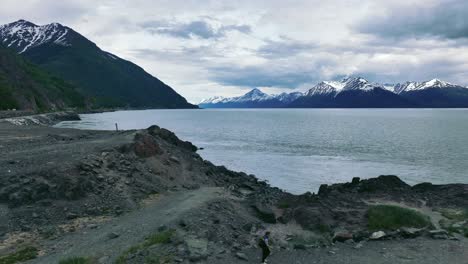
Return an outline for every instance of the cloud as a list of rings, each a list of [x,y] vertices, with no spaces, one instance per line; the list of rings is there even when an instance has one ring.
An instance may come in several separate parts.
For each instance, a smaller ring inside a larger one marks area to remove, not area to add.
[[[202,6],[198,0],[69,0],[65,1],[47,0],[28,0],[20,3],[16,0],[2,0],[0,11],[0,23],[8,23],[22,18],[40,24],[59,22],[76,30],[94,42],[101,48],[137,64],[172,87],[193,103],[213,95],[235,96],[244,93],[246,89],[254,87],[267,87],[271,90],[288,91],[303,87],[307,88],[322,80],[335,79],[345,75],[361,75],[373,81],[398,82],[409,80],[420,81],[436,77],[453,83],[468,84],[468,53],[467,20],[464,15],[468,13],[467,0],[329,0],[293,0],[289,1],[275,0],[204,0]]]
[[[468,11],[468,1],[461,1],[450,0],[434,4],[426,3],[422,2],[422,5],[415,5],[402,7],[400,6],[387,10],[386,15],[370,16],[359,22],[356,28],[359,32],[376,35],[383,38],[395,38],[399,39],[406,38],[426,38],[435,37],[445,39],[459,39],[468,38],[468,21],[467,17]]]
[[[241,32],[247,34],[251,32],[250,26],[246,25],[224,25],[216,28],[208,22],[203,20],[198,20],[185,23],[170,23],[166,21],[153,21],[142,23],[142,27],[147,30],[153,33],[159,34],[163,34],[175,37],[180,38],[190,39],[196,37],[204,39],[208,39],[224,37],[226,33],[232,31],[236,31]]]
[[[310,43],[306,43],[290,39],[282,36],[280,40],[266,40],[264,45],[260,47],[257,51],[259,55],[264,57],[271,58],[289,57],[305,52],[312,52],[315,48],[319,48],[316,44]]]
[[[312,83],[319,81],[320,77],[318,69],[312,67],[308,68],[304,67],[301,62],[296,65],[288,65],[284,66],[280,64],[268,64],[244,66],[217,66],[210,68],[211,78],[221,84],[230,86],[253,87],[279,87],[287,89],[294,89],[303,84]]]

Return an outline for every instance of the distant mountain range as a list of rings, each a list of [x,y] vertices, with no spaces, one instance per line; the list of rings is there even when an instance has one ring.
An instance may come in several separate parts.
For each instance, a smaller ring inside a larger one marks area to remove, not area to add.
[[[197,106],[190,104],[170,87],[138,66],[115,55],[102,50],[92,42],[70,28],[57,23],[40,26],[24,20],[20,20],[0,27],[0,44],[15,51],[21,56],[35,64],[39,67],[62,79],[76,87],[76,91],[83,95],[93,107],[169,108],[196,108]]]
[[[453,84],[436,79],[425,82],[409,82],[394,84],[386,84],[372,83],[361,77],[351,77],[338,81],[324,81],[319,83],[304,93],[295,92],[291,93],[284,93],[277,95],[269,95],[262,92],[257,88],[240,97],[225,98],[221,97],[215,97],[202,101],[199,106],[205,108],[439,108],[444,107],[448,108],[463,107],[468,107],[468,88],[460,85]]]

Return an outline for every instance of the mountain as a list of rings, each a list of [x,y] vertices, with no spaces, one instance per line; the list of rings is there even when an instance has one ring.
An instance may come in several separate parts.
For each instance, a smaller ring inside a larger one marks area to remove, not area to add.
[[[45,111],[58,110],[70,107],[79,108],[84,108],[86,104],[85,99],[77,90],[74,86],[67,82],[42,70],[24,59],[10,50],[0,45],[0,110],[16,109],[38,111]]]
[[[321,82],[309,90],[304,96],[299,98],[290,104],[289,107],[302,108],[377,108],[410,107],[414,105],[406,99],[399,96],[393,92],[389,91],[379,84],[372,83],[361,77],[357,77],[353,78],[346,78],[339,82]]]
[[[468,89],[460,85],[453,84],[436,79],[434,79],[429,81],[420,83],[414,82],[408,82],[400,86],[395,88],[395,92],[401,96],[417,104],[421,107],[436,108],[455,108],[453,107],[461,108],[468,107]]]
[[[257,88],[256,88],[241,96],[237,97],[227,98],[218,96],[207,99],[200,102],[199,106],[203,108],[279,108],[286,107],[290,103],[298,98],[304,94],[296,92],[292,93],[283,93],[276,95],[269,95],[263,92]]]
[[[322,81],[303,94],[297,92],[289,94],[285,93],[278,95],[269,95],[255,89],[242,96],[233,98],[215,97],[201,102],[199,106],[207,108],[263,108],[261,107],[282,108],[418,108],[422,107],[435,108],[468,107],[468,89],[462,86],[453,84],[436,79],[424,82],[408,82],[393,84],[385,84],[373,83],[361,77],[351,77],[338,81]]]
[[[81,93],[88,97],[93,98],[94,106],[99,107],[123,107],[146,108],[197,108],[190,104],[170,87],[148,73],[138,66],[115,55],[102,50],[95,44],[69,27],[56,23],[40,26],[24,20],[20,20],[0,27],[0,43],[12,49],[39,66],[79,87]]]

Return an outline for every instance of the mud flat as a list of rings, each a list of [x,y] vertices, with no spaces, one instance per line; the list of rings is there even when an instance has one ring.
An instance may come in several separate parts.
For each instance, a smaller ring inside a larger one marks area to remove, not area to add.
[[[56,263],[74,260],[86,263],[259,263],[258,238],[267,230],[271,231],[273,252],[270,263],[466,263],[468,251],[468,184],[435,185],[426,183],[410,186],[395,176],[384,176],[363,180],[356,178],[349,183],[323,185],[317,194],[293,195],[273,187],[251,175],[239,172],[234,172],[205,160],[197,154],[197,147],[189,142],[179,140],[175,134],[157,126],[142,130],[111,132],[52,128],[48,126],[60,120],[78,117],[72,113],[0,119],[0,263],[13,263],[23,261],[34,263]]]

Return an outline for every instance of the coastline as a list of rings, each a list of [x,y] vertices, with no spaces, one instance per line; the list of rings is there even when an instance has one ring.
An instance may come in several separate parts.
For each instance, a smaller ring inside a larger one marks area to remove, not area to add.
[[[0,220],[1,254],[6,254],[28,244],[38,248],[45,254],[31,262],[36,263],[53,263],[69,256],[95,257],[106,263],[113,263],[130,247],[143,241],[149,234],[174,230],[170,242],[151,248],[143,247],[125,257],[126,263],[141,263],[148,254],[168,254],[184,263],[191,261],[210,263],[235,263],[239,261],[252,262],[257,238],[266,230],[273,231],[278,258],[296,258],[310,252],[332,258],[343,253],[329,253],[336,246],[349,253],[345,247],[364,255],[378,243],[400,246],[410,237],[417,237],[417,241],[436,250],[438,245],[457,245],[458,250],[451,257],[454,262],[466,256],[467,240],[460,232],[466,227],[466,219],[449,219],[445,210],[459,211],[468,208],[468,184],[433,185],[428,183],[409,186],[394,175],[365,180],[355,179],[350,183],[322,186],[318,194],[293,195],[272,187],[251,175],[231,171],[202,159],[196,152],[197,148],[189,142],[181,141],[170,131],[154,126],[147,129],[115,132],[107,131],[84,131],[48,127],[64,118],[76,118],[76,114],[47,114],[0,122],[1,150],[5,154],[0,157]],[[384,230],[369,230],[366,215],[370,207],[383,204],[411,208],[432,218],[431,226],[412,229]],[[376,231],[384,231],[384,235],[376,239],[371,238]],[[138,224],[149,226],[142,229],[136,229]]]

